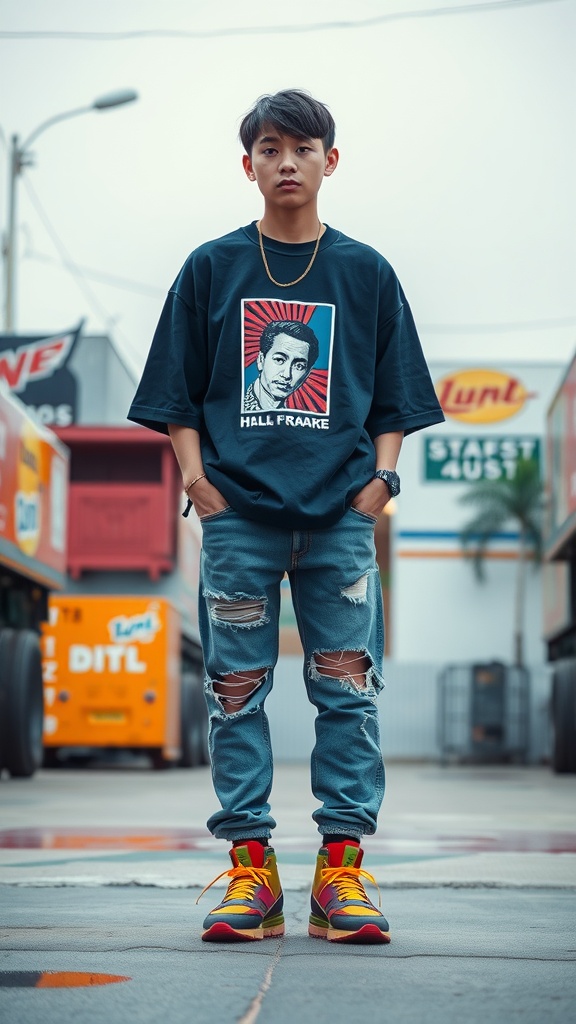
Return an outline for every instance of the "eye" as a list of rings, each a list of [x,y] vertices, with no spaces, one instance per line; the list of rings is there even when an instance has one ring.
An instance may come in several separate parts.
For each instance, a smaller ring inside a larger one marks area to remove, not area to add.
[[[277,151],[273,148],[269,147],[263,150],[262,151],[263,155],[268,155],[266,156],[274,155]]]

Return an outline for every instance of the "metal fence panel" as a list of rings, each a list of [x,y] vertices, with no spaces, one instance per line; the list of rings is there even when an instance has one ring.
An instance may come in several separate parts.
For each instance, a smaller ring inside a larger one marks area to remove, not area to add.
[[[384,667],[386,686],[379,699],[383,753],[386,759],[442,761],[443,753],[439,724],[441,701],[438,680],[445,666],[434,663],[401,663],[387,658]],[[275,674],[274,688],[267,702],[275,758],[279,761],[308,761],[314,744],[314,727],[315,709],[308,702],[302,676],[302,658],[293,654],[280,657]],[[511,747],[516,750],[522,741],[526,758],[531,764],[549,760],[550,749],[549,697],[550,693],[550,671],[546,665],[530,667],[531,684],[529,695],[530,706],[524,733],[518,731],[519,717],[512,709],[510,717],[512,721],[508,736]],[[456,684],[455,704],[450,710],[455,721],[448,726],[456,752],[469,748],[470,698],[463,681],[465,674]]]

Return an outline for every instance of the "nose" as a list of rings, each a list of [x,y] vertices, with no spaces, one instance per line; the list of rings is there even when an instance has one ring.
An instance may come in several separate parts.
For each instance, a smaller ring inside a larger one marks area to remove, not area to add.
[[[279,168],[282,173],[290,173],[296,170],[296,161],[293,153],[289,151],[286,151],[281,154],[281,158]]]

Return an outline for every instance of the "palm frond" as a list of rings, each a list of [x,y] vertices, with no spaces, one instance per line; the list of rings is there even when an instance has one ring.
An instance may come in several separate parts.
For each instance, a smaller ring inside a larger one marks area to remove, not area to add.
[[[460,533],[460,538],[465,556],[471,558],[475,575],[479,581],[483,581],[485,577],[484,563],[486,550],[493,536],[500,532],[505,522],[505,518],[498,514],[498,510],[482,510],[463,527]]]
[[[486,551],[495,534],[500,533],[508,523],[514,524],[534,551],[536,558],[540,560],[542,544],[543,485],[541,481],[537,464],[532,460],[520,460],[514,476],[510,479],[484,480],[473,483],[459,499],[460,504],[475,508],[476,512],[460,531],[460,537],[464,553],[472,559],[475,574],[480,581],[485,578],[484,563]]]

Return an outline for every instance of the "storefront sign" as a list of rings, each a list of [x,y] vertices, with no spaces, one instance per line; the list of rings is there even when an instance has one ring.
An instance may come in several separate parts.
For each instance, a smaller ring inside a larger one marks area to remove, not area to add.
[[[463,369],[449,374],[437,381],[435,386],[440,403],[446,416],[470,424],[484,424],[496,422],[509,418],[520,412],[528,399],[535,397],[534,393],[530,393],[518,378],[501,371],[486,369]]]
[[[540,438],[532,436],[455,436],[433,435],[425,438],[425,480],[440,482],[473,482],[479,480],[513,479],[518,465],[521,459],[534,460],[540,467]]]
[[[77,381],[68,364],[82,327],[81,323],[78,328],[58,335],[42,336],[0,335],[0,377],[8,387],[32,412],[37,420],[44,425],[55,427],[67,427],[77,420]]]

